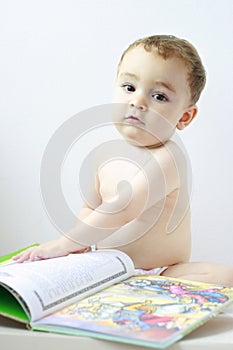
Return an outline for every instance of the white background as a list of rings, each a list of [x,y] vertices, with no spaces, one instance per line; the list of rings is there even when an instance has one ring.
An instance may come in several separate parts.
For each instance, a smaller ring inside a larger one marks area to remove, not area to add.
[[[207,86],[198,104],[199,114],[193,124],[179,134],[185,144],[189,154],[193,170],[192,208],[193,260],[229,263],[233,264],[233,204],[233,171],[232,160],[233,138],[233,95],[232,91],[233,71],[232,67],[233,57],[232,39],[233,35],[233,0],[217,0],[92,0],[37,0],[0,0],[0,158],[1,162],[0,183],[0,255],[35,242],[43,242],[56,237],[59,234],[51,223],[43,207],[40,192],[40,166],[43,153],[49,140],[57,128],[74,114],[93,106],[111,102],[113,86],[117,64],[123,50],[133,41],[141,37],[154,34],[172,34],[189,40],[196,46],[202,58],[208,74]],[[77,190],[68,189],[71,206],[80,207],[81,199]],[[95,132],[91,137],[94,145],[99,136]],[[82,151],[89,144],[90,140],[84,140]],[[106,134],[111,138],[109,129]]]

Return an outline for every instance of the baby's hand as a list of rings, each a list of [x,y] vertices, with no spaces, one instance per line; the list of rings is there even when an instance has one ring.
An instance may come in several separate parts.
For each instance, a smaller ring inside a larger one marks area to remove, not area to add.
[[[27,260],[31,261],[35,261],[37,258],[42,259],[46,259],[64,256],[68,255],[70,253],[74,252],[78,253],[82,253],[87,249],[83,247],[63,236],[64,237],[44,243],[39,246],[37,246],[29,248],[22,252],[14,256],[13,259],[19,263],[21,263]]]

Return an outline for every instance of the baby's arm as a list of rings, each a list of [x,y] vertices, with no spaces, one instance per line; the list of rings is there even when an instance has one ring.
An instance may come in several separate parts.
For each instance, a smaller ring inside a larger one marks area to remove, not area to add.
[[[57,239],[41,244],[40,246],[32,247],[14,256],[13,259],[20,263],[26,260],[34,261],[36,258],[45,259],[69,255],[67,254],[76,252],[83,253],[89,246],[104,238],[112,233],[127,222],[123,212],[114,213],[116,210],[116,206],[109,204],[108,209],[109,213],[103,212],[106,208],[106,206],[102,205],[95,209],[84,206],[78,215],[78,221],[75,227],[70,231],[61,236]]]

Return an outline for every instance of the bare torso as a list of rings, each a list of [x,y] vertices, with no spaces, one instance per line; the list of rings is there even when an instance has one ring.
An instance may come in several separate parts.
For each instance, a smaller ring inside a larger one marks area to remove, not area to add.
[[[169,143],[167,147],[162,146],[157,149],[149,150],[159,164],[163,174],[167,189],[165,196],[161,199],[143,211],[145,199],[145,197],[136,198],[134,203],[141,202],[141,205],[132,205],[132,211],[134,211],[133,220],[127,223],[113,236],[98,243],[99,248],[113,247],[121,250],[127,253],[133,260],[136,268],[150,269],[151,268],[172,265],[189,260],[191,244],[190,225],[190,211],[189,206],[185,162],[184,156],[173,143]],[[134,161],[132,162],[126,159],[113,159],[102,166],[99,171],[99,194],[103,202],[111,201],[118,194],[117,185],[123,181],[130,183],[137,176],[145,194],[148,189],[148,181],[147,177]],[[154,189],[161,187],[163,185],[155,182],[153,185]],[[174,183],[179,183],[179,186],[175,186]],[[153,181],[153,175],[149,181]],[[144,157],[143,150],[140,151]],[[178,178],[178,182],[173,180]]]

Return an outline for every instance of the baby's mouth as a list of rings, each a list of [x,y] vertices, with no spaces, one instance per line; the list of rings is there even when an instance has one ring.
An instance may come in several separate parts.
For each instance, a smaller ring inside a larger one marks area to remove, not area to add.
[[[145,124],[140,118],[133,115],[128,115],[130,116],[127,116],[124,118],[128,123],[136,125],[145,125]]]

